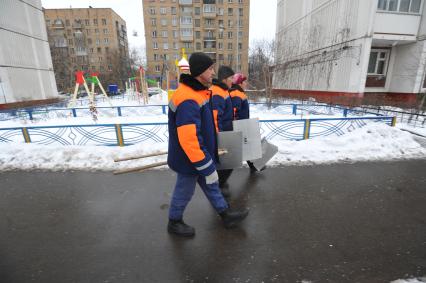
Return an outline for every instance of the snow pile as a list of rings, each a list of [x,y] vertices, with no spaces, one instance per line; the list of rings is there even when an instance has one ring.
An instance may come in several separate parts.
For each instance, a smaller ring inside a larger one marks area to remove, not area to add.
[[[313,139],[298,141],[290,141],[284,140],[277,144],[279,148],[279,153],[270,161],[271,165],[295,165],[318,164],[343,162],[386,160],[426,158],[426,149],[421,146],[413,137],[410,133],[402,131],[396,128],[380,123],[371,123],[364,127],[339,137],[320,137]]]
[[[391,283],[426,283],[426,277],[424,277],[422,278],[405,279],[400,279],[390,282]]]
[[[341,162],[346,162],[426,158],[426,149],[416,142],[411,134],[381,123],[371,123],[364,127],[339,137],[321,137],[313,139],[300,141],[291,141],[283,140],[275,143],[279,148],[277,155],[269,162],[267,166],[323,164]],[[113,158],[141,155],[156,152],[167,151],[167,143],[158,144],[150,142],[146,142],[126,147],[77,146],[44,146],[32,144],[8,144],[0,143],[0,171],[21,169],[26,170],[52,170],[56,171],[69,170],[93,170],[109,171],[146,165],[166,160],[166,155],[116,163]]]

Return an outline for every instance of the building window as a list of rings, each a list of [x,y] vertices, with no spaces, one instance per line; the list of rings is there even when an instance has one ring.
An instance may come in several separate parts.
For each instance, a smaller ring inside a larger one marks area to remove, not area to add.
[[[379,0],[378,3],[378,10],[384,11],[388,11],[406,13],[420,13],[421,4],[422,0]]]
[[[155,72],[160,72],[160,66],[159,65],[155,65]]]
[[[232,20],[228,20],[228,27],[233,27],[233,21]]]
[[[92,44],[92,40],[93,39],[89,38],[88,37],[87,42],[90,46]]]
[[[233,3],[233,0],[228,0],[228,3]]]
[[[196,50],[201,50],[201,44],[202,43],[198,42],[196,44]]]
[[[167,14],[167,8],[165,7],[161,7],[160,10],[160,14],[164,15]]]
[[[177,26],[177,19],[178,18],[174,17],[172,19],[172,26]]]
[[[228,34],[228,39],[232,39],[233,38],[233,34],[232,31],[229,31]]]
[[[151,24],[152,26],[156,26],[156,18],[151,18]]]
[[[238,3],[243,3],[243,0],[238,0]]]
[[[193,35],[193,30],[190,28],[182,28],[181,31],[181,36],[186,37],[192,37]]]
[[[73,43],[73,40],[72,39],[68,39],[69,46],[70,45],[74,44]]]
[[[157,42],[153,42],[153,49],[158,49],[158,43]]]
[[[101,47],[98,47],[97,49],[97,53],[101,53]]]
[[[216,13],[216,6],[213,4],[204,4],[203,7],[203,12],[206,13]]]
[[[223,49],[223,42],[218,42],[218,49],[221,50]]]
[[[172,15],[176,15],[177,11],[176,7],[171,7],[171,13]]]
[[[368,68],[368,75],[375,75],[382,76],[386,75],[387,64],[389,56],[389,50],[383,49],[372,49],[370,55],[369,63]]]
[[[166,26],[167,24],[167,19],[161,19],[161,24],[162,26]]]
[[[232,50],[233,49],[231,41],[229,44],[228,42],[228,50]]]
[[[107,20],[106,19],[102,19],[102,25],[107,25]]]
[[[223,39],[223,31],[219,31],[218,33],[218,37],[219,39]]]
[[[178,38],[178,31],[177,30],[173,30],[172,32],[173,36],[173,38]]]
[[[175,42],[173,42],[173,49],[178,49],[178,44]]]
[[[104,44],[107,45],[108,45],[109,41],[108,38],[104,38]]]
[[[155,30],[153,31],[152,32],[152,37],[155,38],[157,37],[157,31]]]
[[[154,54],[154,61],[158,61],[159,59],[159,58],[158,54]]]
[[[98,20],[97,19],[93,19],[93,23],[94,25],[98,25]]]
[[[194,7],[194,14],[196,15],[200,15],[201,11],[200,7]]]
[[[238,10],[239,12],[239,16],[243,16],[243,8],[239,8]]]
[[[167,50],[168,48],[168,43],[163,43],[163,49]]]
[[[102,62],[103,58],[102,60],[102,57],[98,57],[98,61],[101,62]]]
[[[200,27],[200,19],[194,19],[194,26],[196,27]]]
[[[85,19],[85,25],[88,26],[90,25],[90,20],[89,19]]]
[[[108,34],[108,29],[103,29],[103,33],[106,34]]]
[[[112,65],[108,65],[108,71],[112,71]]]
[[[199,31],[195,31],[195,37],[196,39],[200,39],[201,37],[201,32]]]
[[[167,38],[168,36],[168,32],[166,31],[162,31],[162,36],[163,38]]]
[[[50,25],[51,20],[50,22],[50,20],[46,20],[46,25]]]
[[[99,29],[95,29],[95,34],[99,34]]]
[[[224,15],[224,9],[222,8],[218,8],[218,15],[222,15],[220,16]]]
[[[192,43],[190,42],[184,42],[183,45],[184,48],[187,49],[192,49]]]
[[[94,48],[90,48],[89,51],[90,49],[90,53],[94,53]]]
[[[238,49],[241,50],[242,50],[242,43],[238,43]]]
[[[187,25],[192,25],[192,17],[184,16],[182,17],[180,17],[180,24]]]
[[[231,16],[233,15],[233,8],[228,8],[228,15]]]
[[[149,14],[154,15],[156,14],[156,10],[155,7],[149,7]]]

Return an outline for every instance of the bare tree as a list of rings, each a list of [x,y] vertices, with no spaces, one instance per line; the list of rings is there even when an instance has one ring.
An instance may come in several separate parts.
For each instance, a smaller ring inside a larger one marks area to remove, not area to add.
[[[273,101],[272,100],[272,80],[275,48],[275,44],[274,40],[259,40],[253,42],[252,46],[249,51],[249,84],[253,87],[258,90],[263,90],[269,102]]]

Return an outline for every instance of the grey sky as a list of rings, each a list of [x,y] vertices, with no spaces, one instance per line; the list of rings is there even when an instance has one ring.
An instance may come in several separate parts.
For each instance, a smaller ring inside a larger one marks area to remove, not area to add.
[[[144,32],[142,6],[142,0],[42,0],[42,4],[44,8],[69,8],[70,6],[73,8],[87,8],[89,5],[95,8],[111,8],[117,13],[126,21],[128,32],[128,38],[130,46],[135,47],[144,46]],[[254,40],[269,39],[273,39],[275,32],[275,25],[277,0],[250,0],[250,43]],[[138,33],[137,37],[133,36],[133,31]]]

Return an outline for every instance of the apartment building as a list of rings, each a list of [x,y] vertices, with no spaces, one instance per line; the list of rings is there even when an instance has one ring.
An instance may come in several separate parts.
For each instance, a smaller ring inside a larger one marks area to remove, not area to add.
[[[105,84],[110,83],[117,83],[123,86],[123,82],[127,79],[129,66],[129,55],[126,23],[119,15],[109,8],[88,8],[44,9],[44,12],[50,47],[57,84],[59,90],[71,91],[75,83],[74,78],[74,72],[77,70],[99,72],[101,81]]]
[[[42,9],[40,0],[25,1],[7,0],[1,0],[0,11],[0,109],[5,108],[10,108],[40,104],[56,101],[58,97],[55,80],[44,21]]]
[[[339,0],[278,0],[276,40],[277,44],[273,88],[285,92],[308,92],[353,93],[376,92],[399,93],[417,93],[426,91],[425,74],[426,50],[426,28],[424,0],[359,0],[355,1]]]
[[[216,66],[223,65],[229,65],[236,71],[248,72],[249,15],[250,0],[143,0],[143,9],[146,44],[146,54],[148,67],[147,74],[152,78],[162,81],[165,88],[165,79],[166,69],[168,69],[171,88],[176,86],[178,71],[174,63],[182,57],[181,51],[183,47],[188,56],[194,52],[205,52],[216,62]]]

